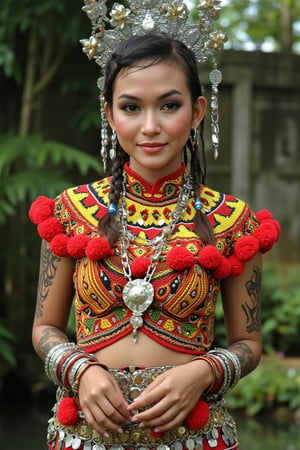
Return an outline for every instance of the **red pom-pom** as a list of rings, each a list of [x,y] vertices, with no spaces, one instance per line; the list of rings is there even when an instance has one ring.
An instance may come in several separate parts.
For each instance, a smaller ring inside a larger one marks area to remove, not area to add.
[[[67,248],[69,255],[77,259],[77,258],[81,258],[85,256],[85,251],[88,243],[90,239],[87,235],[79,235],[81,234],[69,238],[69,239],[67,243]]]
[[[276,220],[272,220],[272,222],[277,231],[277,236],[276,241],[278,241],[280,237],[281,233],[281,228],[280,223]]]
[[[189,429],[193,430],[197,430],[201,429],[207,424],[209,417],[209,407],[208,403],[202,400],[198,401],[198,402],[185,421]]]
[[[157,432],[153,430],[150,430],[150,433],[153,437],[160,438],[162,437],[164,433],[162,432],[158,432],[157,430]]]
[[[179,271],[184,270],[191,267],[194,263],[194,257],[193,255],[187,248],[179,246],[176,246],[171,249],[168,253],[166,257],[166,261],[169,266],[174,270]]]
[[[76,403],[76,400],[73,396],[72,398],[64,397],[60,402],[58,406],[57,414],[57,418],[62,425],[76,425],[79,419],[78,410]]]
[[[273,215],[272,214],[269,210],[265,209],[262,210],[257,212],[255,215],[258,221],[261,222],[265,220],[273,219]]]
[[[103,259],[107,256],[111,256],[113,253],[113,251],[110,245],[108,240],[102,237],[95,237],[92,239],[90,239],[87,245],[86,250],[86,256],[90,259],[94,261]]]
[[[37,225],[52,216],[55,200],[49,198],[44,196],[39,196],[30,206],[28,214],[31,221]]]
[[[64,229],[63,225],[55,218],[54,217],[50,217],[42,222],[38,225],[38,232],[41,238],[50,241],[58,234],[59,234],[63,233]]]
[[[248,236],[244,236],[237,240],[236,244],[235,245],[234,251],[238,259],[242,261],[248,261],[251,259],[258,253],[259,249],[259,244],[257,240],[254,236],[250,235]]]
[[[50,248],[52,252],[56,255],[60,257],[65,257],[69,255],[67,248],[67,244],[69,239],[67,235],[66,235],[62,233],[57,235],[52,239],[52,240],[50,244]]]
[[[225,256],[221,255],[221,261],[217,268],[213,270],[213,276],[219,279],[224,279],[230,276],[231,272],[231,265],[227,258]]]
[[[255,230],[254,235],[257,240],[258,240],[260,249],[263,253],[271,249],[275,242],[278,240],[279,234],[275,224],[274,225],[275,220],[266,220]]]
[[[222,256],[217,249],[217,248],[212,245],[207,245],[207,246],[201,249],[199,253],[199,257],[198,257],[200,265],[207,269],[216,269],[221,262],[221,256]]]
[[[131,272],[134,277],[139,278],[144,277],[150,264],[150,262],[149,258],[145,257],[138,257],[140,258],[135,258],[130,264]]]
[[[245,266],[245,262],[242,261],[237,258],[236,255],[233,254],[228,257],[228,261],[230,262],[231,268],[231,276],[233,276],[234,277],[242,274],[244,270]]]

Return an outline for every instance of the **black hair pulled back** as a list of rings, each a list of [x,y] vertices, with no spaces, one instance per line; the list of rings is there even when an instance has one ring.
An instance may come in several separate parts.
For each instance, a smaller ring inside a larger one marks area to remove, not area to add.
[[[191,97],[192,104],[203,94],[196,61],[193,53],[181,42],[164,35],[154,34],[147,34],[142,36],[133,36],[119,45],[108,61],[105,70],[105,84],[103,94],[105,101],[112,110],[114,86],[116,79],[122,70],[131,67],[143,68],[163,62],[175,63],[184,72]],[[198,147],[189,139],[184,149],[184,160],[193,179],[194,198],[199,197],[201,185],[205,183],[206,164],[203,133],[204,121],[202,121],[199,130],[199,134],[201,145],[201,155]],[[130,158],[117,142],[116,157],[111,168],[111,182],[109,196],[109,203],[118,205],[122,184],[123,165]],[[112,245],[118,239],[119,231],[119,226],[113,213],[107,213],[99,222],[99,230],[102,235],[106,236]],[[213,230],[206,216],[200,211],[196,211],[194,219],[195,230],[206,243],[212,244],[214,240]]]

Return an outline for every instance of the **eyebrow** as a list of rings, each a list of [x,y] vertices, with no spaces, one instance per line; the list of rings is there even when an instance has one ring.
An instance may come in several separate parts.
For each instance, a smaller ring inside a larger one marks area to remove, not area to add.
[[[160,96],[159,99],[160,100],[169,97],[173,95],[178,95],[182,96],[183,94],[179,91],[175,89],[170,89],[172,90],[168,91]],[[138,97],[128,94],[124,93],[117,98],[119,99],[123,99],[136,100],[140,99]]]

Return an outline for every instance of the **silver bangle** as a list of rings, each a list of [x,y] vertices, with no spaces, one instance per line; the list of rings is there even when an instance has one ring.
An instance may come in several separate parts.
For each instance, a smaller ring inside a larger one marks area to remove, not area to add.
[[[79,348],[75,343],[65,342],[67,343],[58,344],[51,349],[46,356],[44,365],[46,374],[50,381],[57,385],[62,385],[61,381],[58,377],[57,371],[59,363],[65,354],[75,350]]]
[[[233,388],[237,383],[241,377],[241,365],[239,360],[236,354],[227,349],[220,348],[216,348],[207,352],[217,357],[221,364],[224,370],[224,382],[217,393],[224,394]],[[232,369],[229,363],[230,360],[232,367]]]
[[[231,390],[237,383],[240,380],[241,376],[241,364],[239,359],[237,355],[233,352],[227,349],[221,349],[223,348],[219,349],[216,349],[216,351],[220,351],[219,352],[224,354],[231,362],[234,368],[234,376],[230,386]]]
[[[86,365],[91,359],[90,357],[86,355],[85,357],[83,354],[83,357],[74,363],[69,378],[69,384],[73,392],[76,392],[77,388],[76,387],[76,380],[78,372],[82,369],[82,367]]]

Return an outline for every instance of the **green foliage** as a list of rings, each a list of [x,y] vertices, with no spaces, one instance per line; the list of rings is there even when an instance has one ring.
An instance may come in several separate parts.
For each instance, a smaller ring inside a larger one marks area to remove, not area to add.
[[[12,343],[15,339],[14,335],[0,322],[0,361],[1,363],[1,360],[9,364],[10,365],[14,365],[16,364],[16,360]]]
[[[25,35],[30,28],[34,28],[42,40],[46,39],[49,33],[49,28],[56,36],[56,51],[61,45],[66,44],[73,46],[77,44],[76,37],[79,39],[83,21],[81,16],[83,15],[80,9],[81,5],[79,1],[74,7],[74,0],[65,0],[61,3],[54,0],[23,0],[19,2],[17,8],[15,0],[2,0],[0,11],[0,63],[3,67],[5,75],[11,77],[15,77],[20,80],[21,78],[21,69],[20,64],[22,60],[20,57],[23,51],[24,39],[20,39],[20,35]]]
[[[25,137],[10,135],[0,137],[0,224],[4,223],[9,215],[13,214],[17,205],[27,199],[31,201],[38,195],[42,194],[52,197],[72,183],[67,176],[68,171],[73,165],[81,174],[85,175],[90,170],[95,170],[99,175],[102,171],[102,167],[99,160],[79,150],[58,142],[48,141],[44,141],[40,135],[33,135]]]
[[[33,74],[32,81],[31,102],[35,102],[31,112],[32,116],[26,119],[32,126],[26,134],[40,132],[39,121],[34,119],[35,115],[40,116],[43,112],[37,107],[40,103],[39,96],[43,95],[47,89],[52,89],[63,94],[78,93],[84,100],[68,119],[67,125],[71,124],[73,134],[86,131],[92,126],[99,127],[99,109],[98,90],[96,83],[99,72],[96,64],[89,62],[82,50],[79,40],[90,35],[90,22],[81,8],[84,4],[83,0],[66,0],[62,2],[56,2],[52,0],[23,0],[16,9],[15,0],[2,0],[0,11],[0,66],[4,74],[3,85],[3,93],[7,89],[7,94],[3,99],[3,111],[6,104],[21,104],[15,109],[21,112],[24,105],[24,94],[28,72]],[[20,130],[20,119],[19,114],[9,115],[7,121],[2,121],[3,132],[14,130]],[[36,33],[35,52],[30,49],[30,42],[31,29]],[[13,94],[9,93],[13,88]],[[9,100],[5,97],[10,96]]]
[[[300,2],[296,0],[223,0],[221,6],[222,7],[221,14],[217,27],[225,31],[229,38],[230,45],[233,49],[240,50],[256,50],[279,51],[286,50],[300,53]],[[193,18],[197,17],[196,10],[193,10]],[[195,0],[192,3],[196,5],[200,2]]]
[[[299,337],[300,297],[300,265],[286,265],[282,264],[276,265],[267,262],[264,266],[262,290],[262,326],[264,349],[271,347],[288,355],[295,355],[299,354]]]
[[[255,370],[245,378],[240,380],[233,390],[229,393],[227,398],[228,406],[233,409],[244,409],[248,415],[255,415],[262,411],[272,411],[280,407],[284,407],[292,411],[300,407],[300,370],[293,368],[286,368],[282,363],[282,357],[271,352],[267,359]]]
[[[222,8],[221,24],[228,35],[233,48],[240,49],[245,49],[259,50],[263,49],[266,42],[270,42],[274,51],[284,49],[283,39],[285,34],[289,34],[288,38],[291,40],[292,49],[296,52],[297,45],[299,50],[300,38],[295,25],[300,23],[300,3],[296,0],[263,0],[259,1],[253,0],[248,1],[242,0],[235,0],[231,1],[223,1]],[[252,43],[252,47],[248,46]]]

